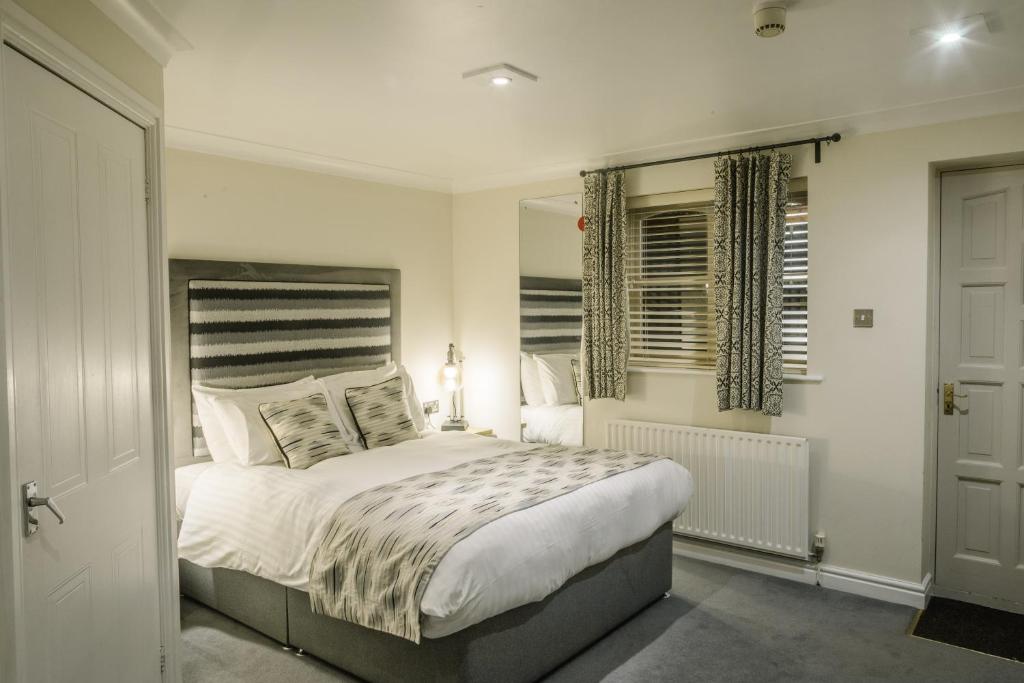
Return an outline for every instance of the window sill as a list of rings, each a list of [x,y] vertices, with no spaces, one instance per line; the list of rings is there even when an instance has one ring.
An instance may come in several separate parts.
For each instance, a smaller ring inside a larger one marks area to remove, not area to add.
[[[628,366],[628,372],[632,373],[655,374],[682,375],[707,376],[714,377],[716,373],[712,370],[688,368],[655,367],[643,366]],[[794,384],[821,384],[824,380],[823,375],[809,374],[804,375],[796,374],[784,374],[784,382]]]

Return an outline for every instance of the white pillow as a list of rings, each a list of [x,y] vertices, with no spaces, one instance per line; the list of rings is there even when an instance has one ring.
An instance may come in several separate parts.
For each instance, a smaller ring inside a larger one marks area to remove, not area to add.
[[[207,393],[209,389],[196,384],[192,389],[193,398],[205,442],[213,461],[217,463],[232,462],[239,462],[238,457],[226,436],[213,406],[213,394]]]
[[[569,354],[548,354],[534,356],[545,403],[549,405],[561,405],[579,403],[575,386],[571,363],[573,356]]]
[[[537,363],[531,355],[522,352],[520,353],[521,371],[521,385],[524,398],[528,406],[541,406],[546,404],[545,397],[541,385],[541,381],[538,371]]]
[[[374,385],[398,375],[402,377],[411,416],[417,431],[425,430],[425,420],[423,410],[410,377],[404,367],[390,362],[382,367],[370,370],[348,372],[322,377],[317,380],[326,393],[336,419],[343,428],[343,436],[352,447],[362,449],[361,434],[346,400],[345,389]]]
[[[236,462],[246,465],[260,465],[276,463],[282,461],[282,453],[259,411],[259,404],[307,397],[315,386],[315,379],[310,376],[291,383],[244,389],[223,389],[194,385],[192,389],[204,435],[215,462]]]

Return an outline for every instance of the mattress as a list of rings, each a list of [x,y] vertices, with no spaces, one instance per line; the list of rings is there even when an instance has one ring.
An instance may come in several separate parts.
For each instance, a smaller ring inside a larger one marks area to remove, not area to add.
[[[543,443],[579,446],[583,444],[583,407],[578,404],[565,404],[567,405],[521,406],[521,417],[524,424],[522,437],[524,441],[532,443]]]
[[[436,568],[421,601],[424,637],[440,638],[524,604],[542,600],[583,569],[606,560],[620,549],[641,541],[683,510],[693,490],[692,479],[686,469],[666,459],[608,478],[490,523],[453,547]],[[241,570],[299,590],[307,590],[310,563],[337,506],[360,491],[421,473],[440,470],[481,457],[530,447],[524,444],[454,432],[427,432],[421,439],[326,460],[304,471],[272,466],[247,467],[228,463],[209,466],[192,483],[179,536],[179,556],[201,566]]]

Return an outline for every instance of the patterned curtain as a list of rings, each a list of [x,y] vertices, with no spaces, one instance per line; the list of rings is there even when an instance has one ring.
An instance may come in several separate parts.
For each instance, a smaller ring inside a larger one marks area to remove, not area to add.
[[[717,389],[719,410],[741,409],[758,410],[769,416],[781,416],[783,399],[782,315],[783,307],[783,251],[785,227],[785,210],[791,166],[791,156],[774,152],[769,155],[751,155],[738,158],[719,158],[715,165],[715,214],[714,269],[717,344]]]
[[[627,312],[624,269],[626,256],[627,222],[623,171],[593,173],[586,176],[584,192],[584,214],[585,218],[582,289],[583,294],[583,365],[587,395],[591,398],[614,398],[624,401],[626,390],[626,371],[628,344]]]

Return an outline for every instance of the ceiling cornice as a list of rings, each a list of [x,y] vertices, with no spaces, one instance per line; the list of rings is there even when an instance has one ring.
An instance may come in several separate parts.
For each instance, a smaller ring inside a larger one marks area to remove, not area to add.
[[[90,0],[98,8],[159,63],[165,68],[175,53],[194,49],[188,40],[147,0]]]
[[[174,126],[165,126],[166,145],[171,148],[227,157],[242,160],[399,186],[446,193],[452,193],[452,179],[432,176],[335,157],[317,154]]]
[[[840,131],[844,136],[869,134],[1013,112],[1024,111],[1024,86],[884,110],[863,112],[850,115],[706,138],[511,171],[451,179],[412,172],[172,126],[165,127],[168,147],[315,172],[445,193],[463,193],[543,182],[577,178],[580,170],[752,145],[760,145]]]
[[[454,193],[464,193],[562,179],[577,175],[582,170],[709,152],[722,149],[768,144],[798,138],[829,134],[838,131],[844,136],[870,134],[1008,113],[1024,111],[1024,85],[949,99],[914,104],[896,108],[865,112],[771,128],[753,130],[622,152],[544,166],[470,177],[455,178],[451,187]]]

